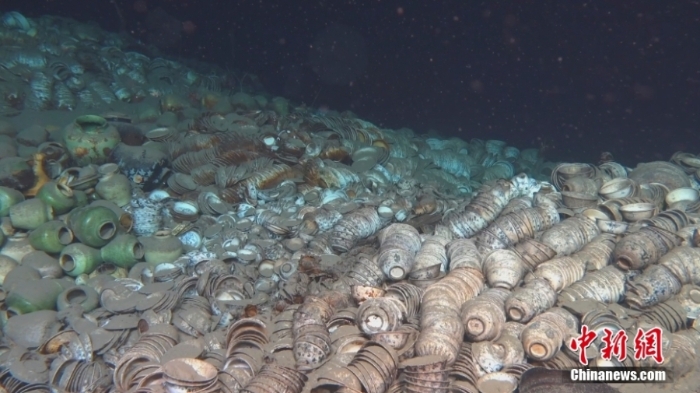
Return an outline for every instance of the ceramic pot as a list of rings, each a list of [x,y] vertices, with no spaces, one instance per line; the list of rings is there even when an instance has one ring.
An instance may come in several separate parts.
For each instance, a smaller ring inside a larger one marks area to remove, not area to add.
[[[128,205],[131,199],[131,183],[127,177],[119,172],[119,167],[113,163],[109,163],[101,166],[100,169],[101,176],[99,181],[95,187],[95,190],[102,199],[110,201],[121,207]]]
[[[110,263],[122,268],[129,269],[145,256],[144,245],[133,235],[129,234],[123,234],[117,236],[108,244],[100,250],[103,261]]]
[[[83,167],[73,167],[65,169],[61,174],[57,180],[60,183],[67,184],[73,191],[80,190],[86,191],[94,187],[97,183],[99,179],[98,166],[91,164]]]
[[[77,165],[82,166],[89,164],[101,164],[105,163],[113,150],[121,141],[120,135],[117,129],[111,125],[102,117],[93,115],[87,115],[76,118],[74,122],[70,124],[66,127],[63,141],[71,157]]]
[[[40,280],[42,277],[40,273],[35,269],[20,264],[6,274],[3,283],[3,290],[7,293],[12,292],[15,287],[26,281],[31,280]]]
[[[44,184],[39,190],[36,196],[36,198],[43,200],[48,205],[52,207],[55,215],[65,214],[75,207],[76,202],[73,191],[68,186],[51,181]]]
[[[95,289],[98,293],[102,293],[104,289],[109,287],[113,287],[113,282],[115,278],[109,275],[103,274],[96,275],[91,278],[86,274],[82,274],[75,279],[76,285],[85,285]]]
[[[0,251],[0,254],[9,256],[17,261],[22,261],[24,257],[32,252],[37,251],[30,245],[28,237],[28,233],[24,232],[18,232],[6,239],[6,242]]]
[[[84,273],[89,274],[93,272],[102,262],[102,258],[99,249],[93,248],[81,243],[74,243],[65,247],[61,252],[59,258],[59,263],[61,267],[67,275],[74,277]]]
[[[116,205],[114,202],[102,199],[98,199],[90,203],[89,206],[93,207],[96,206],[102,206],[107,208],[111,210],[115,213],[118,218],[120,232],[125,233],[130,232],[133,226],[133,218],[132,214],[126,211],[122,208]]]
[[[101,247],[107,244],[116,236],[119,223],[119,219],[115,213],[107,207],[99,206],[90,206],[82,208],[74,209],[68,218],[68,225],[73,231],[77,239],[83,243],[91,247]]]
[[[34,230],[29,235],[29,242],[35,249],[51,253],[59,253],[64,247],[73,242],[74,238],[73,232],[61,220],[52,220],[43,224]]]
[[[156,146],[149,146],[149,141],[142,146],[129,146],[125,144],[118,145],[112,155],[112,161],[118,163],[122,173],[125,174],[130,181],[137,184],[145,192],[151,191],[162,185],[170,171],[168,168],[168,158],[167,154]]]
[[[57,310],[61,311],[75,305],[79,305],[86,312],[90,312],[99,306],[99,294],[91,287],[84,285],[80,285],[74,287],[68,288],[58,295],[57,300]]]
[[[167,231],[158,231],[153,235],[139,238],[139,241],[143,244],[145,261],[151,265],[155,266],[161,263],[171,263],[181,256],[183,252],[183,246],[181,242],[178,238],[173,236]]]
[[[11,223],[13,227],[19,229],[32,230],[37,228],[42,224],[54,218],[53,209],[42,200],[41,199],[33,198],[19,203],[12,206],[9,211]]]
[[[5,255],[0,255],[0,285],[4,285],[3,284],[8,273],[14,269],[14,268],[18,266],[18,262],[11,258]]]
[[[128,270],[124,268],[119,267],[111,263],[104,263],[100,264],[96,270],[88,276],[88,280],[89,280],[98,276],[107,276],[115,278],[113,279],[127,278]]]
[[[46,159],[44,165],[46,173],[50,178],[55,179],[60,175],[64,168],[68,167],[70,157],[67,153],[65,147],[60,142],[52,141],[48,141],[42,143],[37,146],[37,150],[39,153],[43,153]]]
[[[0,186],[0,217],[5,217],[9,215],[9,211],[11,207],[25,200],[24,195],[19,191],[13,188],[8,187]]]
[[[53,257],[42,251],[34,251],[24,256],[21,262],[22,266],[31,268],[36,270],[42,278],[58,278],[63,277],[64,273],[59,263],[57,258]]]
[[[25,314],[40,310],[55,310],[59,294],[68,288],[74,285],[72,281],[64,278],[62,279],[53,279],[27,280],[18,284],[14,288],[8,295],[5,301],[8,311],[16,315]]]

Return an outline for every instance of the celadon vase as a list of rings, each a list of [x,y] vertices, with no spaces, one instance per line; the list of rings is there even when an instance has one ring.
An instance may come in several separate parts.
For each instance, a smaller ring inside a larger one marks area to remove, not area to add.
[[[27,280],[16,285],[8,295],[5,301],[7,308],[11,313],[19,315],[41,310],[55,310],[59,294],[68,288],[75,285],[71,280],[64,278],[59,279],[49,278],[38,280]]]
[[[104,164],[108,159],[111,153],[114,149],[121,141],[120,135],[117,129],[103,118],[99,116],[91,115],[77,117],[74,122],[70,124],[66,127],[63,141],[73,161],[79,166],[84,166],[90,164]]]
[[[85,285],[79,285],[67,289],[58,295],[56,303],[58,312],[73,306],[78,305],[83,309],[83,312],[90,312],[99,306],[99,294],[92,287]]]
[[[157,231],[153,236],[140,237],[139,240],[144,246],[144,258],[147,263],[154,266],[163,263],[171,263],[181,256],[183,252],[183,246],[180,240],[176,237],[171,235],[169,231]]]
[[[28,280],[39,280],[43,278],[39,271],[30,267],[19,264],[14,269],[7,273],[3,281],[3,289],[5,293],[9,293],[13,291],[16,287],[23,285],[24,282]]]
[[[116,236],[119,223],[119,218],[113,211],[106,207],[102,206],[89,206],[75,209],[70,213],[68,219],[68,225],[72,230],[79,241],[89,246],[98,248],[106,245]]]
[[[10,208],[9,214],[11,223],[14,228],[28,230],[32,230],[37,228],[42,224],[54,218],[53,209],[42,200],[37,198],[33,198],[14,205]]]
[[[133,216],[128,212],[124,209],[118,206],[113,202],[103,199],[98,199],[93,201],[88,205],[92,207],[99,206],[106,207],[115,213],[119,220],[119,227],[120,233],[129,233],[133,226]]]
[[[35,249],[49,253],[59,253],[64,247],[73,242],[74,238],[73,232],[67,227],[63,221],[57,220],[53,220],[47,222],[30,232],[29,237],[29,242]]]
[[[55,215],[59,215],[67,213],[74,207],[75,207],[76,201],[73,190],[66,186],[67,185],[60,184],[54,181],[51,181],[44,184],[37,193],[36,198],[43,200],[48,205],[52,207]]]
[[[119,166],[113,163],[108,163],[101,166],[99,170],[101,175],[100,179],[94,189],[101,198],[112,202],[118,206],[123,207],[129,204],[131,200],[131,183],[126,176],[119,172]]]
[[[66,274],[72,277],[75,277],[81,274],[90,274],[103,262],[100,251],[99,249],[93,248],[81,243],[74,243],[65,247],[61,252],[59,258],[59,264]]]
[[[144,258],[145,252],[143,244],[132,234],[123,234],[117,236],[108,244],[101,249],[101,255],[104,262],[110,263],[122,268],[129,269],[135,265],[140,260]]]
[[[11,207],[25,200],[24,195],[20,191],[10,187],[0,186],[0,217],[6,217],[9,215],[9,211]]]

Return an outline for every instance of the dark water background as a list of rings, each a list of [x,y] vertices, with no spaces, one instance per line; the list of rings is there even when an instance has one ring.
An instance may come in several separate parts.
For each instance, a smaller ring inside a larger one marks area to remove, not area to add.
[[[409,127],[421,133],[432,129],[444,136],[503,140],[520,148],[544,146],[547,159],[596,162],[601,151],[611,151],[620,162],[632,166],[641,161],[667,160],[674,151],[700,152],[700,0],[661,1],[567,1],[555,0],[463,1],[323,0],[318,1],[122,0],[2,0],[0,11],[17,10],[30,17],[46,14],[67,16],[82,21],[93,21],[109,31],[125,30],[130,35],[155,44],[171,55],[196,58],[256,74],[270,92],[318,107],[353,111],[363,118],[389,128]],[[188,20],[197,27],[186,34],[178,29]]]

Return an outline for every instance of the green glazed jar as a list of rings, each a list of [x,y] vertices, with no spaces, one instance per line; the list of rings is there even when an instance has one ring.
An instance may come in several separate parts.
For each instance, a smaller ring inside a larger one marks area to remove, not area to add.
[[[19,229],[32,230],[37,228],[44,223],[54,218],[53,209],[42,200],[41,199],[33,198],[19,203],[11,207],[9,213],[11,223],[13,227]]]
[[[121,141],[120,135],[117,129],[111,125],[103,117],[92,115],[86,115],[76,118],[74,122],[70,124],[66,127],[63,141],[72,159],[80,166],[84,166],[90,164],[95,164],[99,165],[105,163],[113,150]]]
[[[101,249],[101,256],[104,262],[110,263],[122,268],[129,269],[135,265],[140,260],[144,258],[145,253],[143,244],[132,234],[123,234],[117,236],[108,244]]]
[[[153,266],[163,263],[171,263],[181,256],[183,252],[183,246],[179,238],[172,236],[169,231],[158,231],[153,235],[139,238],[139,241],[143,244],[145,261],[149,264]]]
[[[6,187],[4,186],[0,186],[0,217],[6,217],[9,215],[9,211],[11,207],[25,200],[24,195],[19,191],[13,188]]]
[[[59,215],[67,213],[75,206],[76,202],[73,191],[68,186],[51,181],[42,186],[37,193],[36,198],[43,200],[48,205],[52,207],[55,215]]]
[[[16,287],[21,286],[26,281],[39,280],[43,278],[39,271],[31,267],[19,264],[6,274],[3,283],[3,289],[5,293],[9,293],[13,291]]]
[[[19,315],[41,310],[55,310],[58,296],[65,290],[70,287],[75,285],[71,280],[46,278],[39,280],[27,280],[16,285],[13,290],[9,293],[5,301],[8,311],[13,314]]]
[[[99,304],[99,294],[92,287],[84,285],[79,285],[67,289],[58,295],[57,300],[57,310],[61,311],[75,305],[80,305],[85,312],[89,312],[97,308]]]
[[[102,262],[102,258],[99,249],[93,248],[81,243],[74,243],[65,247],[61,252],[59,258],[59,264],[66,274],[72,277],[75,277],[83,273],[88,274],[92,273]]]
[[[133,226],[133,216],[128,212],[122,208],[118,206],[113,202],[103,199],[98,199],[88,204],[92,207],[97,206],[102,206],[107,208],[114,212],[119,219],[119,233],[129,233]]]
[[[89,246],[98,248],[106,245],[116,236],[119,223],[119,218],[111,209],[101,206],[88,206],[86,207],[74,209],[70,214],[68,218],[68,225],[72,230],[79,241]]]
[[[99,169],[101,176],[99,181],[95,187],[95,191],[101,198],[112,202],[120,208],[129,204],[131,200],[131,183],[126,176],[119,172],[119,168],[117,164],[112,163],[108,163],[101,166]]]
[[[30,233],[28,239],[34,249],[50,253],[58,253],[66,246],[72,243],[74,239],[73,232],[61,220],[52,220],[41,225]]]

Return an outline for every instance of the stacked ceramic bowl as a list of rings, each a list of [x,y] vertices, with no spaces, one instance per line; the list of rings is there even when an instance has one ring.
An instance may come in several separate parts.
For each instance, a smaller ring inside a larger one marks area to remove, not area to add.
[[[414,393],[440,393],[447,392],[450,385],[447,368],[447,359],[437,356],[423,356],[415,357],[406,361],[401,364],[402,370],[402,378],[406,392]]]
[[[394,350],[389,347],[376,342],[368,341],[360,350],[355,357],[347,367],[358,379],[367,393],[380,393],[385,391],[395,379],[398,365],[398,359]]]
[[[307,376],[292,368],[272,364],[263,366],[257,375],[247,384],[245,388],[241,390],[241,393],[270,393],[285,392],[296,393],[301,392],[307,380]]]
[[[213,393],[219,391],[217,375],[217,369],[211,364],[205,361],[192,358],[176,358],[167,362],[162,366],[165,383],[165,388],[168,393],[192,392],[205,393]]]

